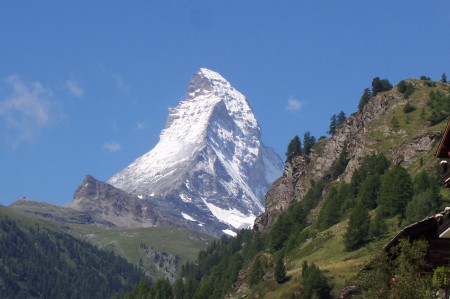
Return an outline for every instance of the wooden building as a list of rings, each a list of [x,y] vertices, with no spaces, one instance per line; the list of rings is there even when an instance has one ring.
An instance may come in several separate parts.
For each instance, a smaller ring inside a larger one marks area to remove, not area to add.
[[[436,153],[436,157],[440,159],[441,159],[440,164],[442,168],[442,186],[445,188],[450,188],[450,168],[448,164],[450,161],[449,162],[450,156],[450,120],[449,120],[442,136],[438,147]]]
[[[433,216],[431,216],[410,225],[401,230],[385,247],[385,251],[388,251],[399,243],[401,239],[407,238],[413,240],[424,239],[428,241],[430,246],[427,257],[428,261],[433,268],[440,266],[450,266],[450,207],[446,207],[445,210]],[[448,164],[450,161],[450,120],[449,120],[441,138],[439,145],[436,152],[436,157],[442,160],[440,162],[442,169],[442,186],[446,188],[450,188],[450,168]]]
[[[421,239],[429,241],[429,249],[427,255],[427,261],[433,269],[440,266],[450,266],[450,207],[447,207],[445,210],[433,216],[431,216],[410,225],[401,230],[383,249],[388,252],[399,243],[401,239],[407,238],[412,241]]]

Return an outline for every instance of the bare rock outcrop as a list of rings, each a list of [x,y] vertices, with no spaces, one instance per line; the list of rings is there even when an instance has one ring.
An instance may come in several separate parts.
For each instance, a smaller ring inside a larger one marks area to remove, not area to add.
[[[180,227],[181,223],[147,202],[122,190],[116,188],[109,184],[97,180],[88,174],[82,183],[77,189],[74,194],[73,203],[73,207],[78,210],[88,212],[97,222],[109,223],[114,226],[125,227],[141,227],[168,226]]]
[[[435,140],[439,139],[439,132],[422,128],[412,135],[402,129],[394,129],[391,124],[390,114],[399,110],[409,101],[395,90],[379,94],[366,104],[362,110],[349,116],[332,137],[321,140],[315,145],[309,155],[295,154],[286,160],[283,175],[271,187],[265,197],[265,212],[255,219],[255,228],[263,232],[267,231],[281,213],[285,212],[295,201],[301,201],[310,187],[312,181],[329,180],[333,168],[345,146],[347,151],[348,163],[345,170],[336,180],[350,182],[354,170],[360,166],[362,158],[373,153],[380,153],[380,144],[386,146],[386,140],[400,140],[400,142],[391,148],[384,149],[385,153],[393,164],[408,167],[430,150]]]

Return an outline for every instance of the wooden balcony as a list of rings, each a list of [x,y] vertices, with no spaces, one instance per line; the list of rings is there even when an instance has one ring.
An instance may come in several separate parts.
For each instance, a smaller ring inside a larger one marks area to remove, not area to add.
[[[450,161],[449,163],[450,157],[450,120],[449,120],[445,129],[442,136],[436,152],[436,157],[442,159],[440,163],[442,170],[442,186],[445,188],[450,188]]]
[[[443,159],[440,163],[442,171],[441,181],[442,183],[442,187],[446,188],[450,188],[450,166],[448,162],[444,160]]]

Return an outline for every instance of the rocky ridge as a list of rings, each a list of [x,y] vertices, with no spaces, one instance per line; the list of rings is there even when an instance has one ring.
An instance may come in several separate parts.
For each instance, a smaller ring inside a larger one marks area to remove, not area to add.
[[[294,154],[286,160],[283,174],[271,187],[265,196],[265,212],[255,219],[255,227],[259,230],[264,232],[269,230],[280,214],[287,210],[296,201],[301,201],[310,187],[312,181],[328,180],[332,169],[346,145],[348,163],[346,168],[336,181],[342,180],[349,182],[355,169],[359,167],[362,158],[373,153],[384,152],[391,160],[393,164],[408,167],[419,160],[423,155],[431,150],[433,143],[439,139],[441,134],[439,128],[427,127],[414,128],[412,132],[402,128],[398,129],[394,128],[391,123],[392,117],[408,103],[414,103],[418,109],[426,105],[425,100],[412,97],[405,99],[401,93],[394,89],[388,92],[383,92],[372,98],[362,110],[349,116],[343,125],[337,129],[333,136],[319,141],[313,148],[310,154],[306,156],[301,153]],[[416,88],[428,90],[423,82],[418,80],[409,80]]]
[[[87,175],[82,183],[77,189],[74,194],[73,201],[73,206],[76,210],[88,213],[98,223],[105,223],[112,226],[127,227],[131,228],[136,227],[171,226],[178,227],[183,226],[183,223],[171,217],[157,208],[153,205],[106,183],[96,180],[93,176]]]

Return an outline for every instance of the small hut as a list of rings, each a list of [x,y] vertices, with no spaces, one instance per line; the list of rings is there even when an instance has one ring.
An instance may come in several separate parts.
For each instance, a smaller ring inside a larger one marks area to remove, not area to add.
[[[433,216],[431,216],[410,225],[401,230],[385,247],[384,250],[388,252],[393,247],[399,243],[401,239],[407,238],[413,240],[423,239],[427,240],[430,246],[427,255],[427,261],[433,269],[440,266],[450,266],[450,207],[446,207],[445,210]]]

